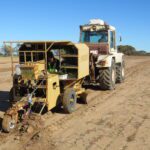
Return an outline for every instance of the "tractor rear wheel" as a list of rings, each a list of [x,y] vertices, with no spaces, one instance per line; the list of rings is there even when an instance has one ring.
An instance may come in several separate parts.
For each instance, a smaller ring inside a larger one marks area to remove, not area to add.
[[[125,77],[125,64],[124,60],[121,64],[117,64],[116,67],[116,82],[118,83],[122,83],[124,81]]]
[[[13,120],[11,116],[7,115],[5,115],[2,122],[2,129],[5,130],[3,131],[8,133],[14,130],[16,126],[16,121],[14,119]]]
[[[67,89],[66,89],[64,93],[62,102],[63,104],[64,111],[67,113],[71,113],[75,111],[75,108],[77,99],[75,90],[73,88],[69,88]]]
[[[116,68],[114,59],[112,59],[111,67],[102,69],[100,69],[99,74],[99,81],[101,89],[106,90],[111,90],[115,89],[116,75]]]

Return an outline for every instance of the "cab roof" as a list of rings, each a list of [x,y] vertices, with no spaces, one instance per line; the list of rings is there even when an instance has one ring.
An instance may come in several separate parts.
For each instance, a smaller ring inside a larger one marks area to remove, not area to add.
[[[80,26],[81,30],[90,30],[90,31],[95,29],[96,31],[99,30],[110,30],[115,31],[116,30],[115,27],[112,26],[107,24],[106,22],[100,19],[91,19],[88,24],[82,25]]]

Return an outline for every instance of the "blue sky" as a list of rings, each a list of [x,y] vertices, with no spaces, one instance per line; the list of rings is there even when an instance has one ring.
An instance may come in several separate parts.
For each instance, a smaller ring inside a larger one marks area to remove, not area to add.
[[[78,42],[79,38],[79,25],[83,24],[88,23],[91,18],[100,18],[104,20],[117,28],[117,35],[118,41],[121,34],[123,41],[121,44],[127,44],[131,45],[135,47],[139,50],[145,50],[150,51],[150,0],[1,0],[0,3],[0,41],[7,40],[70,40],[74,42]]]

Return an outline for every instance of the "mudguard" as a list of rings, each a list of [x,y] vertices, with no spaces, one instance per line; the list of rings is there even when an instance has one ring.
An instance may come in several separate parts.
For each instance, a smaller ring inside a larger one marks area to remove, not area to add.
[[[125,54],[121,53],[114,53],[112,54],[106,55],[102,55],[98,56],[97,62],[96,63],[96,67],[100,68],[111,67],[111,65],[112,59],[114,59],[116,64],[118,63],[122,63],[123,59],[123,55]]]

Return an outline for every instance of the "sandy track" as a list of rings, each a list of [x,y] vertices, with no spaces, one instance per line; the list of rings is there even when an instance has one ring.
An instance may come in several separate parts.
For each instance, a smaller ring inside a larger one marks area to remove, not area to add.
[[[39,149],[46,150],[50,149],[63,150],[71,150],[69,149],[78,150],[76,149],[85,150],[132,150],[136,149],[143,150],[150,150],[150,113],[149,109],[150,105],[150,81],[149,77],[150,71],[150,57],[130,57],[126,59],[127,75],[126,81],[122,84],[117,86],[116,90],[112,91],[98,91],[88,90],[89,94],[88,99],[90,100],[89,104],[84,106],[79,104],[77,106],[77,111],[70,115],[68,115],[61,113],[47,114],[43,116],[44,124],[42,129],[40,129],[37,138],[30,139],[29,137],[33,137],[33,134],[29,135],[25,134],[22,136],[20,140],[14,140],[14,138],[17,134],[15,133],[7,135],[1,133],[0,138],[1,140],[0,145],[0,149],[32,149],[30,150]]]

